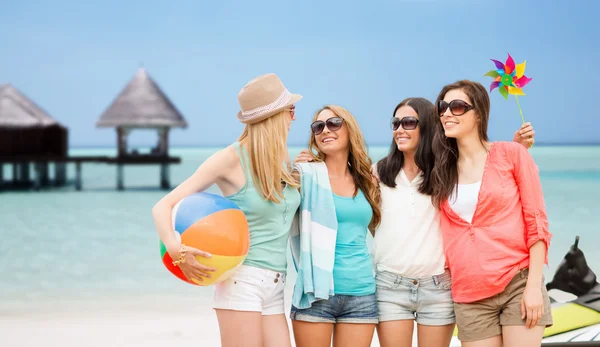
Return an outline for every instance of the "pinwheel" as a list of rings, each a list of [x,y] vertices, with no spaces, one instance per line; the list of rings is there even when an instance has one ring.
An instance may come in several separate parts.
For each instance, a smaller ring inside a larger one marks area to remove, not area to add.
[[[525,95],[522,89],[524,87],[533,79],[525,76],[526,61],[518,65],[517,66],[509,53],[505,64],[495,59],[491,59],[495,64],[497,69],[489,71],[484,75],[494,78],[494,80],[490,86],[490,93],[497,88],[501,95],[508,100],[508,94],[514,95],[522,118],[523,123],[525,122],[521,108],[519,103],[518,96],[523,96]]]

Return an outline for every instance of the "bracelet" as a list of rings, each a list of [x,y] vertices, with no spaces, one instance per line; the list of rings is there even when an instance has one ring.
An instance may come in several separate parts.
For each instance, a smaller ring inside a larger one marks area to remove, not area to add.
[[[179,259],[171,263],[175,266],[179,266],[177,265],[181,264],[185,263],[185,257],[187,252],[185,251],[184,250],[185,245],[181,243],[181,247],[179,251],[180,255]]]

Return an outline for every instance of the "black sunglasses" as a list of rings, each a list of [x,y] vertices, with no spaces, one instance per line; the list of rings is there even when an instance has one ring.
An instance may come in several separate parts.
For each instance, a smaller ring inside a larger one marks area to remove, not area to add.
[[[340,129],[341,129],[343,122],[343,118],[339,117],[334,117],[327,119],[325,122],[321,120],[314,121],[311,125],[311,131],[312,131],[314,135],[318,135],[322,133],[326,125],[330,131],[336,131]]]
[[[449,107],[452,115],[456,116],[460,116],[473,109],[475,107],[469,104],[464,101],[456,99],[448,103],[448,102],[442,100],[438,101],[438,105],[437,106],[439,115],[441,118]]]
[[[393,117],[392,118],[390,122],[391,129],[394,131],[398,130],[401,125],[403,129],[408,130],[412,130],[416,129],[417,125],[418,125],[419,121],[416,117],[410,116],[409,116],[401,118]]]

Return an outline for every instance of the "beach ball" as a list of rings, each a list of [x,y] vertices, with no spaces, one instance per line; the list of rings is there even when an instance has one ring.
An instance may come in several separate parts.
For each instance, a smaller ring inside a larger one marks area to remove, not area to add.
[[[199,281],[195,279],[188,280],[179,267],[172,264],[173,260],[167,251],[164,243],[160,242],[161,257],[164,265],[172,274],[184,281],[194,285],[207,286],[221,282],[230,277],[244,261],[248,253],[250,241],[249,234],[249,228],[246,217],[236,204],[225,198],[218,195],[203,192],[190,195],[183,199],[175,205],[172,211],[172,222],[176,237],[181,243],[210,253],[212,257],[208,258],[200,256],[195,257],[199,263],[215,268],[215,272],[210,272],[211,278],[202,277],[203,281]]]

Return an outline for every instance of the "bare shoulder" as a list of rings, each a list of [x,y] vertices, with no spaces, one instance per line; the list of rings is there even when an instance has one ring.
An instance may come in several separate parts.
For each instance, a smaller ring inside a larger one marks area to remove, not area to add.
[[[236,151],[232,144],[226,147],[217,151],[204,161],[200,166],[199,170],[203,168],[207,169],[218,177],[226,176],[227,173],[239,163],[238,156]]]
[[[233,145],[230,145],[225,148],[219,151],[220,153],[221,158],[220,158],[223,162],[223,164],[229,167],[238,163],[239,163],[239,156],[236,150]]]
[[[223,166],[228,166],[239,161],[237,152],[233,144],[226,147],[217,151],[209,158],[211,161],[215,161],[219,162]]]

